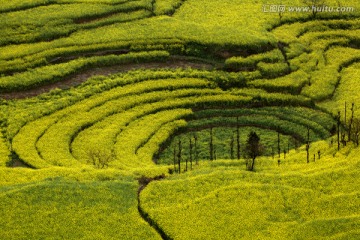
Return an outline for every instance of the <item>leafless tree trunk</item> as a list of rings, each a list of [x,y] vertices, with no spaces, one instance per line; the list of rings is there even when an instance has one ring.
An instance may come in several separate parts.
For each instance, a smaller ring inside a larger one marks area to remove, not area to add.
[[[181,172],[181,161],[182,155],[181,157],[182,151],[182,145],[181,140],[179,137],[178,144],[178,155],[177,153],[178,161],[178,169],[180,175]]]
[[[210,160],[214,160],[214,155],[213,157],[214,152],[213,145],[213,129],[211,126],[210,131],[210,137],[209,150]]]
[[[280,145],[280,134],[281,133],[277,132],[277,141],[278,155],[279,159],[281,157],[280,154],[281,150]]]
[[[311,162],[309,160],[309,156],[310,142],[310,129],[308,126],[307,131],[307,141],[306,145],[307,159],[307,163]]]
[[[237,124],[236,132],[237,148],[237,159],[239,160],[241,156],[240,155],[240,132],[239,127],[240,129],[239,124],[239,119],[238,117],[236,118]]]
[[[233,132],[231,136],[230,147],[230,158],[233,159],[234,159],[234,137]]]
[[[340,149],[340,124],[341,126],[340,117],[340,111],[338,112],[337,121],[337,136],[338,148],[338,152]]]
[[[90,149],[88,152],[88,163],[90,163],[96,168],[100,169],[107,168],[110,162],[113,161],[113,155],[109,152],[103,151],[96,149]]]
[[[286,159],[286,150],[284,148],[283,152],[284,156],[284,159]]]
[[[176,172],[176,145],[174,142],[173,155],[173,160],[174,168],[174,172]]]
[[[194,135],[194,144],[195,158],[195,164],[198,165],[198,147],[197,143],[198,139],[197,135]]]
[[[359,146],[359,142],[360,130],[360,119],[358,118],[354,118],[353,125],[353,129],[352,133],[353,137],[352,138],[354,142],[357,146]]]
[[[348,141],[351,141],[351,136],[352,126],[354,118],[354,103],[352,103],[351,112],[351,116],[348,128]]]
[[[190,164],[190,169],[192,170],[193,155],[192,152],[193,154],[193,146],[192,139],[190,136],[189,141],[189,150]]]
[[[324,0],[303,0],[303,3],[307,5],[311,10],[312,16],[314,18],[316,18],[317,14],[322,11],[322,9],[325,5],[326,1]]]

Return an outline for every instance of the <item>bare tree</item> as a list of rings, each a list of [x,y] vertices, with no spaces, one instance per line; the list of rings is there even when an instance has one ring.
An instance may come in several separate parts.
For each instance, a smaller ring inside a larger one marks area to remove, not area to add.
[[[355,111],[354,107],[354,103],[352,103],[351,112],[351,116],[348,127],[348,141],[351,141],[351,136],[352,126],[354,118],[354,109]]]
[[[235,138],[234,140],[234,135],[232,132],[230,143],[230,158],[233,159],[234,159],[234,146]]]
[[[347,142],[346,141],[346,133],[344,132],[345,133],[341,132],[341,142],[343,146],[344,147],[345,147]]]
[[[311,13],[313,18],[316,18],[318,12],[324,11],[322,10],[325,5],[326,1],[324,0],[303,0],[303,3],[311,9]]]
[[[360,130],[360,119],[358,118],[354,118],[353,123],[352,139],[354,143],[358,146],[359,146],[359,142]]]
[[[192,139],[193,138],[189,137],[189,151],[190,165],[190,169],[192,170],[193,155],[193,146]]]
[[[347,118],[347,105],[345,100],[345,107],[344,105],[345,110],[344,113],[345,111],[344,118],[344,126],[346,130],[346,126],[347,122],[346,124]]]
[[[306,145],[307,159],[307,163],[308,163],[310,162],[309,157],[310,142],[310,129],[308,126],[307,131],[307,141]]]
[[[278,14],[280,22],[281,22],[285,12],[285,4],[284,6],[282,1],[281,0],[279,6],[278,10]]]
[[[182,143],[180,138],[179,137],[178,144],[178,150],[177,154],[178,162],[178,171],[180,175],[181,172],[181,167],[182,151]]]
[[[176,152],[176,145],[174,142],[173,155],[173,160],[174,168],[174,172],[176,172],[176,155],[177,157]]]
[[[198,165],[198,146],[197,144],[198,138],[196,134],[194,136],[194,148],[195,160],[195,164]]]
[[[342,15],[343,14],[342,9],[343,5],[341,1],[339,0],[336,1],[339,9],[340,9],[339,14],[340,15]]]
[[[293,138],[293,144],[296,151],[298,151],[299,144],[297,139],[294,137]]]
[[[290,152],[290,143],[291,139],[288,139],[287,153],[289,154]]]
[[[213,138],[213,129],[214,128],[210,127],[210,135],[209,150],[210,160],[214,160],[214,153]]]
[[[283,152],[284,156],[284,159],[286,159],[286,150],[284,148]]]
[[[340,128],[341,122],[340,111],[338,111],[338,115],[336,119],[337,121],[337,138],[338,148],[338,152],[340,149]]]
[[[102,151],[98,149],[90,149],[88,152],[88,158],[87,162],[91,164],[96,168],[100,169],[107,168],[110,162],[113,161],[113,156],[110,152],[104,151]]]
[[[281,133],[277,132],[277,141],[278,155],[279,159],[281,157],[280,154],[281,154],[280,141],[280,134]]]
[[[308,142],[306,145],[307,159],[307,163],[309,163],[310,162],[309,157],[309,153],[310,145]]]
[[[239,127],[240,129],[239,122],[239,117],[237,117],[236,120],[236,135],[237,151],[237,159],[239,160],[241,156],[240,155],[240,132]]]

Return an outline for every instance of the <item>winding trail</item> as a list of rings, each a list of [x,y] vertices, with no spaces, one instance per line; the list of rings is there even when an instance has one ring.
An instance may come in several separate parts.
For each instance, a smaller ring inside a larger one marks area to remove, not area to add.
[[[142,208],[141,206],[140,195],[142,190],[152,181],[156,181],[161,180],[165,178],[165,175],[162,175],[151,178],[142,177],[139,179],[138,179],[140,186],[139,186],[137,198],[138,202],[138,210],[140,215],[151,227],[155,229],[157,233],[161,236],[162,239],[167,240],[172,240],[172,238],[166,234],[156,222],[152,219],[150,217]]]

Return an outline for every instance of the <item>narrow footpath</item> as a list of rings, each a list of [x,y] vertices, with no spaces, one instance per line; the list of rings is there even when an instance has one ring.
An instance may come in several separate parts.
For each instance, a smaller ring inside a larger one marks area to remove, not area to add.
[[[164,179],[165,178],[164,174],[153,178],[149,178],[143,177],[139,179],[138,178],[139,184],[141,186],[139,186],[137,198],[138,202],[138,210],[140,215],[151,227],[155,229],[157,233],[161,236],[162,239],[167,240],[172,240],[172,238],[166,234],[160,226],[143,210],[141,206],[140,195],[141,193],[145,188],[151,181],[156,181]]]

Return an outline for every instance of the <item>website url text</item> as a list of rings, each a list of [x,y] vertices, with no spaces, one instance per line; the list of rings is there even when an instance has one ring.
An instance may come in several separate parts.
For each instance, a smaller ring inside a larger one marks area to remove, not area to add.
[[[293,13],[297,13],[318,12],[329,12],[327,13],[338,12],[340,13],[345,12],[355,12],[355,7],[347,6],[338,7],[324,6],[295,6],[277,5],[273,5],[267,4],[269,5],[263,5],[262,10],[266,13],[283,13],[288,12]]]

